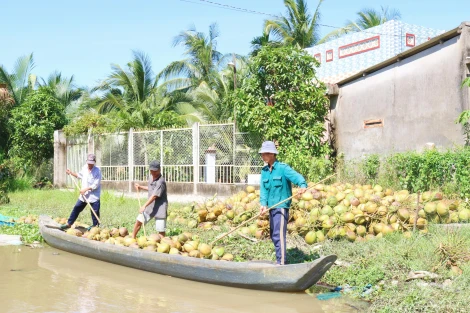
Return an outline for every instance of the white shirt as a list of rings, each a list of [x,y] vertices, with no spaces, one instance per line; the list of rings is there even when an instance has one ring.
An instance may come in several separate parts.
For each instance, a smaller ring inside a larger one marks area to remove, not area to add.
[[[89,168],[88,170],[88,165],[85,165],[80,172],[77,173],[78,177],[82,180],[81,189],[91,187],[92,190],[87,192],[85,195],[88,200],[88,202],[93,203],[100,199],[101,187],[101,172],[99,168],[95,165],[90,172]],[[82,194],[78,199],[84,202],[86,201]]]

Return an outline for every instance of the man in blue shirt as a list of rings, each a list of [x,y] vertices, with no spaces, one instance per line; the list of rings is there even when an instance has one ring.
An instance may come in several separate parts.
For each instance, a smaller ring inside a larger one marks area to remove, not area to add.
[[[101,171],[96,165],[96,156],[93,154],[88,154],[87,163],[79,173],[73,173],[70,169],[66,169],[66,173],[80,179],[82,181],[79,199],[77,201],[66,224],[62,225],[61,228],[64,229],[70,228],[76,220],[87,204],[86,199],[88,201],[98,217],[100,216],[100,203],[101,181]],[[93,226],[98,226],[98,221],[91,211],[92,222],[93,220]]]
[[[292,196],[292,183],[300,187],[299,194],[305,192],[307,184],[303,176],[294,170],[288,165],[276,160],[276,156],[278,152],[273,141],[264,141],[259,152],[263,160],[267,165],[263,167],[261,172],[260,193],[260,214],[263,215],[267,212],[268,208],[273,206],[282,201]],[[290,200],[277,206],[269,211],[270,223],[270,235],[275,247],[276,253],[277,264],[282,265],[286,264],[286,237],[287,225],[289,218],[289,210],[291,202]]]

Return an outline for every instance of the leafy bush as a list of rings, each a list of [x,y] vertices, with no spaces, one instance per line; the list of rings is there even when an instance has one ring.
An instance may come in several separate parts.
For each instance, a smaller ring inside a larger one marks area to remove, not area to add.
[[[394,154],[380,158],[376,155],[370,155],[361,160],[355,160],[345,161],[342,157],[338,157],[336,169],[341,180],[356,183],[379,184],[398,189],[406,189],[411,192],[415,192],[436,189],[461,197],[470,197],[470,148],[463,147],[445,151],[429,150],[421,153],[417,152],[407,152]]]
[[[0,164],[0,204],[10,203],[10,200],[7,193],[8,189],[8,184],[11,178],[11,175],[9,167],[4,163]]]
[[[292,47],[273,48],[264,46],[252,60],[250,74],[245,80],[242,87],[232,94],[231,100],[236,107],[238,128],[243,131],[261,134],[264,139],[276,141],[279,145],[279,159],[288,163],[294,168],[306,176],[314,177],[319,175],[311,170],[321,160],[330,153],[330,146],[323,141],[325,119],[328,112],[329,102],[325,94],[326,86],[316,79],[315,71],[318,64],[314,58],[303,50]]]
[[[12,115],[9,121],[9,126],[12,131],[11,138],[11,148],[9,152],[11,156],[18,158],[23,164],[29,167],[38,167],[47,160],[53,157],[53,136],[54,130],[62,128],[66,122],[64,105],[54,96],[54,92],[48,87],[40,87],[38,90],[32,91],[21,105],[12,110]]]

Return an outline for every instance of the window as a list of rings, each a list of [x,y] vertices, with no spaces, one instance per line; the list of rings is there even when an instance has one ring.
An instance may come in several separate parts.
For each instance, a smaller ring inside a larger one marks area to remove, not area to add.
[[[326,53],[326,62],[330,62],[333,61],[333,50],[331,49],[332,50],[327,50]]]
[[[406,33],[406,46],[410,47],[414,47],[415,45],[415,35],[413,34]]]
[[[314,55],[314,57],[320,64],[321,62],[321,53],[318,53]]]

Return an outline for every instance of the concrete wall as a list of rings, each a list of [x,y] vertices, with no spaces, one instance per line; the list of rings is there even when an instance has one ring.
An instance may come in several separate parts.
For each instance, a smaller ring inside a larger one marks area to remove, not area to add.
[[[389,153],[423,149],[426,143],[433,142],[439,148],[451,147],[455,144],[463,144],[462,128],[454,122],[462,110],[469,109],[469,91],[460,87],[468,71],[467,59],[470,55],[470,25],[463,23],[460,35],[366,76],[341,86],[337,98],[332,100],[332,109],[331,118],[335,128],[335,139],[338,152],[345,154],[345,158],[350,159],[373,153],[385,154]],[[384,126],[375,128],[363,128],[363,121],[371,119],[384,119]]]

